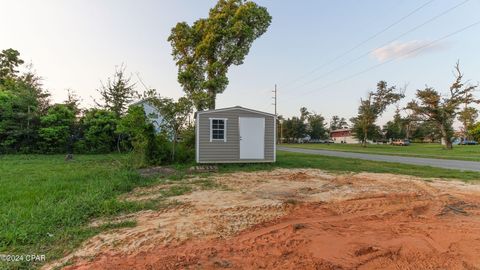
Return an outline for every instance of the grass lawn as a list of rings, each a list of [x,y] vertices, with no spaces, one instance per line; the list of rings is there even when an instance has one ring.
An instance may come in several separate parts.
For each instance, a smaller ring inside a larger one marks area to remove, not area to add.
[[[0,254],[45,254],[48,261],[61,257],[76,247],[84,240],[101,231],[118,227],[118,225],[107,224],[99,228],[92,228],[87,226],[93,218],[112,217],[121,213],[133,212],[145,209],[157,209],[164,206],[161,200],[140,203],[117,201],[118,195],[131,191],[134,187],[150,185],[162,181],[162,179],[146,178],[139,176],[135,170],[128,168],[128,155],[77,155],[73,161],[66,163],[61,155],[19,155],[0,157]],[[218,166],[221,172],[273,169],[278,167],[293,168],[317,168],[337,172],[362,171],[405,174],[426,177],[456,178],[468,181],[480,179],[480,173],[464,172],[426,167],[319,156],[278,151],[277,164],[248,164],[238,165],[232,164]],[[40,265],[28,262],[12,263],[7,264],[0,262],[0,269],[18,269],[35,268]],[[189,190],[182,189],[164,193],[165,197],[178,195]],[[171,178],[181,181],[187,164],[179,167],[180,174]],[[119,226],[136,226],[130,222]]]
[[[150,184],[158,180],[142,178],[135,171],[127,169],[127,155],[77,155],[73,161],[65,162],[63,155],[17,155],[0,157],[0,254],[45,254],[48,261],[60,257],[66,252],[79,245],[81,241],[111,226],[107,225],[101,228],[94,229],[86,226],[91,219],[99,217],[106,217],[158,206],[155,202],[145,204],[121,202],[116,199],[117,195],[130,191],[135,187]],[[28,262],[8,263],[8,269],[17,269],[33,268],[37,265]],[[0,261],[0,269],[4,269]],[[123,224],[128,227],[133,224]]]
[[[292,147],[312,149],[319,149],[340,151],[389,155],[406,156],[430,158],[447,159],[474,161],[480,161],[480,145],[472,146],[474,145],[454,145],[453,150],[444,150],[440,144],[413,143],[409,146],[394,146],[387,144],[369,144],[366,148],[361,146],[360,144],[336,144],[283,144],[283,146]]]

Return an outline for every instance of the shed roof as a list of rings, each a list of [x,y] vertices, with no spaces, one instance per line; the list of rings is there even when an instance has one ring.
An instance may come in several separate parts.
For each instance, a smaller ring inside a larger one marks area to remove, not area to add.
[[[240,106],[233,106],[235,107],[230,107],[218,109],[208,110],[202,111],[198,111],[194,114],[200,114],[209,113],[226,111],[233,110],[241,110],[249,112],[261,114],[274,117],[278,117],[274,114],[251,109],[242,107]]]

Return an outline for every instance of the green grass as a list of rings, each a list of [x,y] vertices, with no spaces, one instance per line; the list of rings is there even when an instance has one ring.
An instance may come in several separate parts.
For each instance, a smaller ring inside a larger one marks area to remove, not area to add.
[[[77,246],[85,239],[101,231],[112,227],[91,228],[86,224],[94,218],[114,216],[123,213],[158,207],[158,203],[137,203],[120,201],[116,199],[117,195],[127,192],[138,186],[144,186],[157,182],[157,179],[149,179],[140,177],[135,171],[128,169],[127,155],[77,155],[73,161],[65,162],[64,156],[56,155],[17,155],[0,157],[0,253],[7,254],[45,254],[48,261],[60,257],[66,252]],[[8,268],[16,269],[33,268],[38,265],[28,263],[15,264],[9,263]],[[165,196],[178,194],[184,190],[172,190]],[[134,224],[121,224],[115,226],[131,226]]]
[[[282,146],[312,149],[319,149],[340,151],[362,153],[403,156],[431,158],[460,160],[475,161],[480,161],[480,145],[472,146],[474,145],[455,145],[452,150],[444,150],[440,144],[414,143],[409,146],[394,146],[387,144],[370,144],[366,147],[363,147],[359,144],[285,144]]]
[[[94,219],[100,218],[108,220],[120,214],[168,206],[163,198],[180,195],[192,190],[192,183],[202,188],[218,188],[214,182],[209,179],[208,174],[199,174],[200,178],[188,182],[184,172],[190,164],[177,165],[180,172],[169,177],[168,181],[178,181],[178,185],[173,186],[169,189],[162,191],[162,198],[155,200],[143,202],[128,202],[117,200],[118,195],[131,191],[135,187],[155,184],[168,179],[150,178],[141,178],[135,170],[129,168],[128,155],[77,155],[73,161],[66,163],[61,155],[15,155],[0,157],[0,254],[45,254],[48,261],[61,257],[78,246],[86,239],[104,230],[135,226],[135,221],[128,221],[117,224],[113,223],[98,227],[87,226]],[[266,170],[278,168],[317,168],[334,172],[358,172],[362,171],[413,175],[422,177],[455,178],[473,182],[480,179],[480,173],[459,171],[408,165],[329,157],[279,151],[276,164],[227,164],[219,166],[220,172]],[[0,268],[16,269],[37,268],[39,264],[26,263],[8,264],[5,268],[0,261]]]

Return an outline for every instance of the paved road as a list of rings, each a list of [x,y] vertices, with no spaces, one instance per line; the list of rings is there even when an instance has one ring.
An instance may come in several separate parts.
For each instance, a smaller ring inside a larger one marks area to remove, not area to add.
[[[428,166],[449,169],[453,169],[465,171],[476,171],[480,172],[480,162],[469,161],[451,160],[441,159],[423,158],[399,156],[382,155],[374,154],[370,154],[346,152],[327,150],[311,149],[295,148],[279,146],[278,150],[291,152],[329,156],[360,159],[375,161],[399,163]]]

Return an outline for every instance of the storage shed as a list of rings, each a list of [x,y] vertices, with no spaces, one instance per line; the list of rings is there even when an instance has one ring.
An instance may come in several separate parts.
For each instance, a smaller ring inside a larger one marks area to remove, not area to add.
[[[242,163],[265,162],[275,162],[276,158],[276,115],[238,106],[227,108],[196,112],[196,159],[197,163]]]

